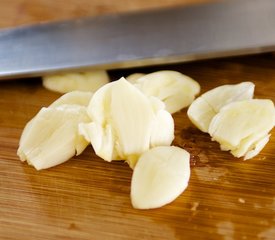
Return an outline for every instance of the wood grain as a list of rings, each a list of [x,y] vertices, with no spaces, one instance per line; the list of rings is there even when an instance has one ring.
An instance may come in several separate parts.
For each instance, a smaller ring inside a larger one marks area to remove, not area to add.
[[[47,170],[37,171],[25,163],[21,163],[16,155],[20,135],[27,121],[32,118],[41,107],[46,106],[60,96],[43,88],[39,78],[1,82],[0,96],[0,239],[48,239],[73,239],[186,239],[275,239],[275,186],[274,182],[275,160],[275,142],[274,129],[269,143],[259,155],[253,159],[245,162],[240,159],[233,158],[229,153],[220,151],[217,143],[211,141],[209,136],[197,130],[186,117],[186,109],[174,114],[176,133],[174,144],[186,149],[192,153],[192,172],[188,189],[174,202],[160,209],[141,211],[132,208],[129,195],[132,171],[124,162],[107,163],[96,156],[90,146],[83,154],[59,166]],[[148,72],[164,69],[178,70],[196,79],[200,84],[203,92],[223,84],[251,81],[256,84],[255,98],[269,98],[275,101],[275,56],[270,54],[256,56],[222,59],[156,67],[114,71],[108,72],[113,80],[134,72]],[[31,1],[4,1],[7,9],[12,4],[31,4]],[[6,26],[13,24],[11,17],[1,23]],[[135,8],[143,7],[146,1],[142,1]],[[52,2],[39,0],[33,4]],[[68,10],[64,16],[69,17],[72,13]],[[15,24],[23,23],[23,18]]]

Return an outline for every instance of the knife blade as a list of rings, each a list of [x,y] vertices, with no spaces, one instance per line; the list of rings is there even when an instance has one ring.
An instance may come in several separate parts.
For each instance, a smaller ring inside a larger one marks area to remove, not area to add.
[[[38,76],[65,71],[79,71],[89,69],[113,69],[173,63],[221,57],[267,52],[275,50],[275,0],[234,0],[206,4],[122,14],[115,14],[90,18],[86,18],[21,27],[13,29],[5,29],[0,32],[0,79],[6,79],[33,76]]]

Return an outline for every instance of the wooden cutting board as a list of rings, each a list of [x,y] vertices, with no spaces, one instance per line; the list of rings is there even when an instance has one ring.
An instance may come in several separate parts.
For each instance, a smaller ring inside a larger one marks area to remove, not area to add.
[[[275,185],[274,181],[275,161],[275,143],[274,130],[268,144],[260,154],[252,160],[246,161],[232,157],[229,153],[220,151],[218,144],[211,141],[210,137],[196,129],[187,118],[186,109],[174,115],[176,130],[175,144],[189,150],[192,155],[192,170],[189,186],[185,192],[171,204],[159,209],[141,211],[132,208],[129,195],[132,171],[124,162],[107,163],[96,156],[90,146],[83,154],[61,165],[47,170],[37,171],[32,167],[19,161],[16,152],[20,136],[25,125],[43,106],[47,106],[61,95],[42,88],[41,79],[12,80],[0,83],[0,239],[139,239],[275,239]],[[251,81],[256,84],[255,97],[275,100],[275,57],[271,54],[264,55],[224,59],[149,68],[114,71],[108,72],[113,80],[134,72],[150,72],[163,69],[177,70],[194,78],[200,83],[203,92],[220,85],[245,81]],[[21,1],[21,10],[26,2],[30,5],[31,1]],[[6,26],[13,24],[6,19]],[[4,1],[8,7],[11,1]],[[144,6],[146,0],[137,7]],[[24,23],[19,20],[16,24]],[[36,1],[40,3],[49,1]]]

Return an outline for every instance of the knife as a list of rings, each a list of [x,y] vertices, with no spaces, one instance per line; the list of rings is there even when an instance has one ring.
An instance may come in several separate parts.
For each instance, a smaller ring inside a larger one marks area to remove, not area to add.
[[[0,79],[5,79],[35,76],[67,71],[80,71],[88,69],[114,69],[182,62],[214,58],[275,51],[275,0],[233,0],[206,4],[122,14],[117,14],[42,24],[11,29],[0,30]]]

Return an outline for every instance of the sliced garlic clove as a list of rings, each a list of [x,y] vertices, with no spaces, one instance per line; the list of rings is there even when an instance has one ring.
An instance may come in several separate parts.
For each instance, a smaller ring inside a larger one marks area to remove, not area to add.
[[[110,80],[108,75],[106,71],[102,70],[95,70],[93,71],[88,71],[77,73],[68,73],[53,75],[44,76],[43,79],[43,86],[48,89],[56,92],[65,93],[77,90],[84,91],[90,91],[94,92],[102,86],[109,82]]]
[[[150,147],[161,146],[165,146],[170,145],[174,138],[174,121],[171,115],[171,114],[164,110],[160,110],[156,115],[156,117],[153,124],[152,129],[150,141]]]
[[[205,101],[209,103],[209,104],[214,110],[217,114],[221,108],[229,103],[253,98],[255,85],[251,82],[241,82],[243,83],[228,85],[223,85],[213,89],[202,95],[201,97],[203,97]]]
[[[231,150],[233,155],[240,157],[248,154],[247,158],[252,155],[252,151],[249,155],[248,152],[258,144],[262,145],[260,140],[267,135],[270,130],[274,127],[275,117],[275,111],[273,102],[269,100],[251,99],[248,100],[233,102],[224,106],[216,116],[212,120],[209,127],[209,134],[211,135],[212,139],[220,143],[224,147],[222,149]],[[257,151],[261,147],[256,147]]]
[[[261,133],[259,134],[253,134],[247,138],[241,141],[241,143],[234,149],[228,148],[230,149],[226,149],[226,151],[231,150],[232,155],[238,158],[243,157],[244,155],[244,160],[250,159],[251,158],[255,156],[262,150],[269,140],[270,134]]]
[[[253,98],[254,90],[255,85],[250,82],[243,82],[243,83],[232,85],[226,85],[220,86],[209,91],[203,94],[199,97],[193,101],[188,110],[187,114],[192,123],[203,132],[208,132],[209,125],[212,119],[219,111],[222,107],[232,102],[244,100]]]
[[[247,160],[252,158],[258,154],[265,146],[268,142],[270,137],[270,134],[261,139],[257,142],[254,143],[253,149],[252,149],[247,152],[246,153],[244,157],[244,160]]]
[[[126,81],[124,80],[113,85],[111,94],[110,115],[111,117],[110,122],[115,131],[116,136],[118,142],[121,149],[124,153],[126,155],[138,154],[143,152],[149,148],[150,144],[150,138],[151,130],[153,126],[154,114],[151,104],[150,100],[138,90]],[[133,143],[129,143],[129,141],[133,141]]]
[[[128,76],[127,77],[126,79],[131,83],[133,84],[136,83],[138,79],[146,75],[142,73],[134,73]]]
[[[178,147],[170,146],[162,146],[153,148],[143,153],[140,157],[134,169],[131,184],[131,199],[133,207],[139,209],[148,209],[161,207],[173,201],[187,188],[190,175],[190,154],[186,151]]]
[[[79,124],[79,134],[83,136],[88,142],[92,143],[93,148],[96,154],[105,160],[109,162],[113,160],[119,160],[117,156],[114,151],[115,147],[114,136],[112,129],[110,125],[107,125],[104,129],[101,125],[94,122],[90,122],[92,123],[83,123]]]
[[[152,148],[158,146],[169,146],[172,142],[174,138],[174,121],[170,113],[164,110],[165,109],[160,109],[156,114],[156,116],[152,126],[152,128],[150,140],[150,148]],[[138,161],[139,155],[132,155],[127,157],[127,162],[133,170],[135,166],[137,161]]]
[[[230,150],[233,155],[233,156],[238,157],[238,158],[243,156],[249,151],[255,148],[255,145],[260,141],[268,135],[266,132],[258,132],[260,133],[255,132],[248,137],[242,140],[241,140],[240,144],[236,147],[228,146],[228,148],[223,150],[227,151]]]
[[[63,95],[54,102],[47,108],[45,108],[38,113],[34,118],[27,123],[22,133],[20,140],[19,147],[17,153],[19,157],[22,161],[28,161],[31,165],[33,160],[29,160],[31,155],[26,155],[27,149],[31,147],[31,145],[37,144],[38,149],[40,144],[43,144],[43,136],[45,137],[44,142],[48,140],[45,133],[41,138],[41,143],[37,142],[35,139],[35,134],[40,134],[38,133],[44,129],[42,128],[47,127],[45,121],[43,124],[43,119],[44,117],[52,114],[54,119],[53,122],[58,122],[60,119],[59,113],[55,120],[54,113],[57,112],[64,112],[77,111],[80,109],[80,116],[88,117],[84,109],[85,106],[87,106],[92,96],[92,92],[74,91]],[[75,154],[78,155],[83,152],[87,145],[87,141],[84,140],[83,137],[76,134],[75,139],[75,143],[73,149],[75,148]],[[67,151],[63,154],[68,154],[70,157],[71,153]],[[49,133],[56,131],[53,128]],[[77,121],[74,127],[77,127],[78,122]],[[49,154],[53,150],[48,149]],[[56,110],[49,110],[50,107]],[[58,162],[59,160],[55,161]],[[50,119],[49,122],[50,125]],[[45,124],[45,126],[42,125]]]
[[[174,126],[171,115],[163,109],[164,105],[160,100],[152,97],[148,97],[122,77],[120,80],[105,85],[94,94],[87,109],[89,115],[93,122],[90,127],[80,126],[80,134],[90,141],[97,155],[107,161],[123,159],[128,160],[129,164],[133,167],[138,156],[145,151],[149,149],[153,142],[154,146],[157,142],[156,138],[157,136],[153,129],[164,124],[169,124],[172,126],[165,126],[164,134],[158,133],[162,138],[159,143],[170,145],[173,139],[174,133]],[[165,111],[165,113],[159,113],[160,110]],[[109,150],[113,146],[112,151]]]
[[[111,101],[111,90],[112,86],[117,82],[110,82],[99,89],[95,92],[89,103],[87,107],[87,113],[93,121],[99,124],[104,125],[105,125],[106,121],[106,118],[110,117],[109,116],[109,108]]]
[[[191,104],[187,111],[187,113],[188,117],[193,124],[199,129],[204,132],[208,132],[209,125],[213,117],[217,114],[211,106],[201,97],[199,97]]]
[[[191,104],[195,97],[200,91],[200,85],[196,81],[189,77],[178,72],[174,71],[159,71],[157,72],[151,73],[138,78],[132,77],[134,80],[134,85],[139,88],[142,92],[148,96],[154,96],[158,98],[165,103],[167,112],[174,113]]]
[[[78,124],[81,122],[87,122],[91,120],[87,115],[85,107],[73,105],[60,105],[59,107],[53,108],[42,108],[34,118],[26,125],[19,143],[18,155],[22,161],[28,160],[26,161],[38,170],[49,168],[62,163],[68,160],[73,156],[82,152],[88,144],[83,137],[79,137],[78,132]]]
[[[63,95],[51,104],[49,107],[54,108],[64,104],[71,105],[88,106],[89,103],[93,94],[92,92],[80,91],[73,91]]]
[[[21,161],[26,161],[27,159],[27,157],[24,152],[22,148],[22,144],[23,146],[28,140],[29,136],[30,136],[32,131],[32,127],[35,117],[29,121],[25,126],[21,135],[19,142],[19,147],[17,151],[17,155],[18,155]]]

